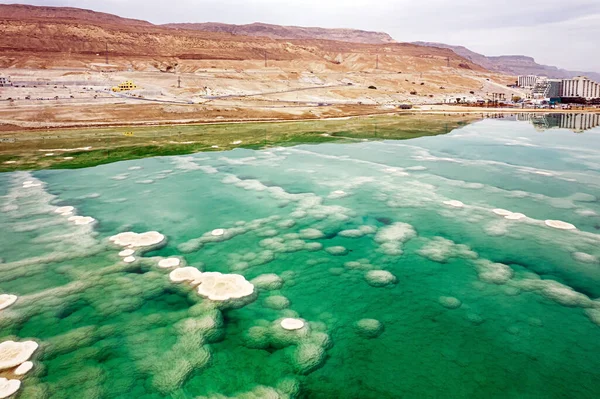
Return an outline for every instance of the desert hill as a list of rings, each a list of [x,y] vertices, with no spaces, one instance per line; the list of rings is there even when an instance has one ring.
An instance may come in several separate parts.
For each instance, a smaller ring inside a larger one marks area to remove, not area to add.
[[[394,39],[386,33],[366,31],[353,29],[329,29],[313,27],[284,26],[261,23],[257,23],[242,25],[238,25],[219,23],[181,23],[179,24],[167,24],[162,26],[180,29],[227,33],[237,35],[267,37],[274,39],[316,39],[340,41],[360,43],[375,44],[395,43]]]
[[[154,26],[151,23],[144,21],[119,17],[115,15],[83,9],[68,7],[45,7],[15,4],[0,4],[0,20],[14,20],[18,21],[23,20],[51,20],[75,23],[76,22],[104,24],[127,25],[145,27]]]
[[[434,48],[405,43],[372,44],[312,39],[275,39],[264,37],[233,35],[229,33],[170,28],[143,21],[131,20],[108,14],[72,8],[40,7],[15,5],[0,5],[0,67],[25,67],[29,68],[64,67],[87,67],[91,64],[104,63],[106,45],[109,50],[109,63],[122,68],[137,70],[152,68],[188,71],[202,67],[231,67],[236,68],[263,67],[266,53],[271,66],[296,67],[300,69],[346,71],[378,68],[391,71],[424,71],[446,67],[449,59],[450,69],[485,71],[481,67],[447,49]],[[379,66],[375,63],[378,54]]]
[[[551,66],[539,64],[531,57],[520,55],[487,56],[474,52],[463,46],[457,46],[440,43],[424,42],[415,42],[414,44],[434,47],[451,49],[456,53],[489,70],[511,75],[537,75],[546,76],[559,79],[564,78],[570,78],[574,76],[583,75],[600,82],[600,73],[594,72],[571,71]]]

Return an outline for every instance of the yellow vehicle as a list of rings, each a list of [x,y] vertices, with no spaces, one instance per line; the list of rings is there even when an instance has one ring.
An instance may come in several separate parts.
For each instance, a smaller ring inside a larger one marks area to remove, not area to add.
[[[138,89],[138,86],[134,84],[131,80],[119,84],[120,85],[116,86],[112,87],[112,91],[115,92],[129,91],[130,90]]]

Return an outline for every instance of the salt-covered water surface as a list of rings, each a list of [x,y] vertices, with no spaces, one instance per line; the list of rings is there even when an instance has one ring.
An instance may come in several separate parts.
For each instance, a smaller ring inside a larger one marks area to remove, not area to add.
[[[577,134],[563,130],[537,131],[529,124],[485,120],[442,136],[404,141],[361,142],[208,153],[120,162],[87,169],[0,174],[0,398],[17,391],[21,398],[460,398],[600,398],[600,171],[600,130]]]

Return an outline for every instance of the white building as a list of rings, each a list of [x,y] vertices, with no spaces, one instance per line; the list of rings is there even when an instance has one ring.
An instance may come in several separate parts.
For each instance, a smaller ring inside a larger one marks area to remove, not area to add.
[[[581,76],[570,79],[563,79],[562,84],[562,97],[579,97],[587,99],[591,99],[600,98],[600,84],[596,82],[592,81],[586,77]]]
[[[539,77],[535,75],[525,75],[521,76],[518,76],[518,86],[524,88],[530,88],[530,89],[534,88],[540,77]]]

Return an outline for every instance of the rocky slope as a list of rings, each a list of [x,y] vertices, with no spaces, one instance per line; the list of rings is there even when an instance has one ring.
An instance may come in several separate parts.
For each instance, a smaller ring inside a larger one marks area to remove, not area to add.
[[[444,73],[485,70],[450,50],[403,43],[370,44],[311,39],[293,39],[279,40],[266,37],[253,37],[234,35],[229,33],[167,28],[142,21],[130,20],[107,14],[70,8],[39,7],[6,5],[0,7],[0,67],[46,68],[51,67],[87,67],[105,63],[106,48],[108,44],[109,62],[121,69],[170,71],[177,70],[192,72],[200,68],[263,68],[266,53],[271,66],[290,67],[307,71],[332,70],[340,72],[349,71],[375,70],[377,54],[380,69],[395,72],[435,71]],[[451,68],[446,68],[446,58],[450,58]]]
[[[374,44],[395,43],[394,39],[386,33],[366,31],[353,29],[329,29],[314,27],[283,26],[261,23],[256,23],[244,25],[238,25],[218,23],[181,23],[177,24],[168,24],[162,26],[178,29],[206,31],[227,33],[237,35],[267,37],[274,39],[315,39]]]
[[[143,27],[154,26],[151,23],[144,21],[119,17],[115,15],[83,9],[67,7],[43,7],[27,5],[13,4],[0,4],[0,20],[11,20],[15,21],[26,20],[50,20],[74,23],[78,22],[89,23],[95,23],[109,25],[125,25]]]
[[[600,73],[594,72],[571,71],[558,68],[554,66],[549,66],[536,63],[533,57],[518,55],[496,56],[486,56],[472,51],[463,46],[454,46],[441,43],[421,42],[415,42],[414,44],[433,47],[450,49],[459,55],[489,70],[512,75],[536,75],[547,76],[551,78],[569,78],[580,75],[586,76],[596,81],[600,81]]]

